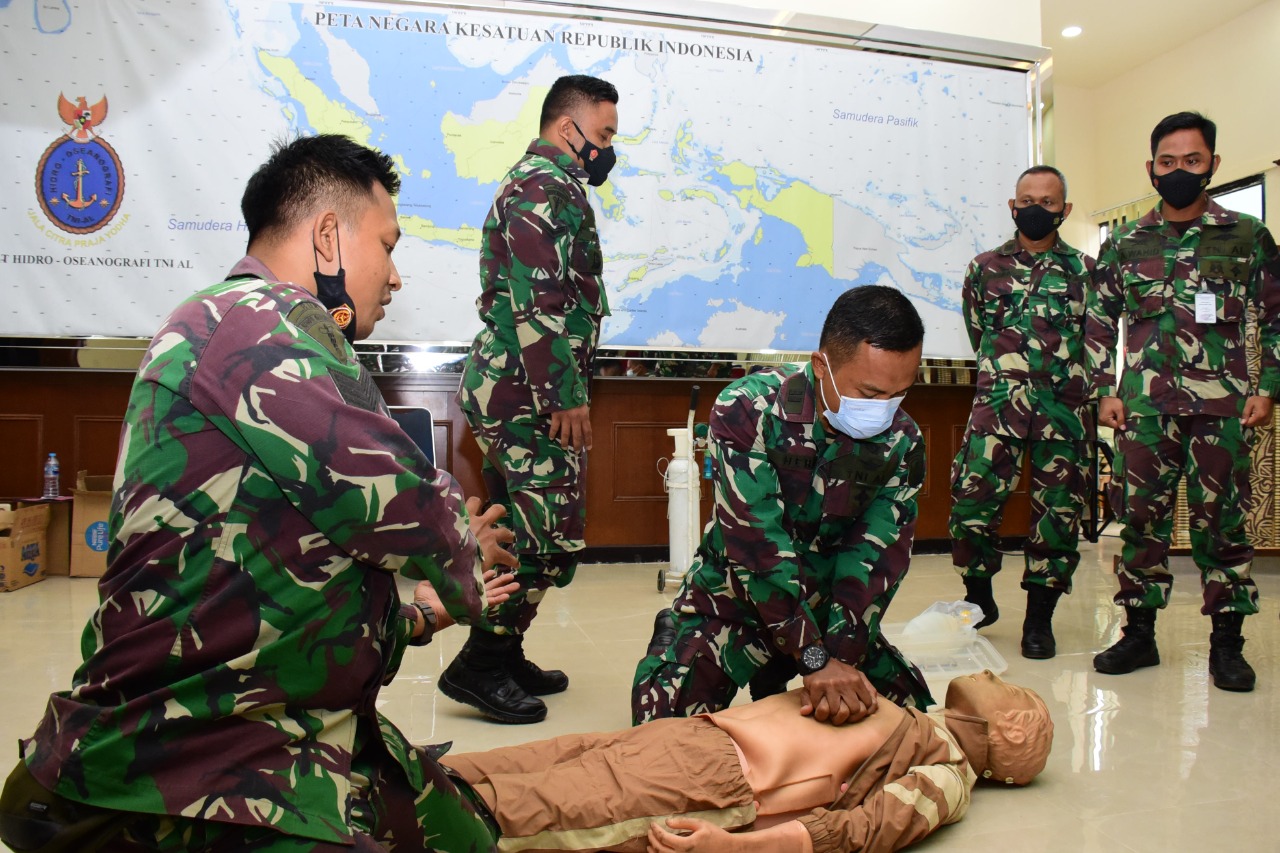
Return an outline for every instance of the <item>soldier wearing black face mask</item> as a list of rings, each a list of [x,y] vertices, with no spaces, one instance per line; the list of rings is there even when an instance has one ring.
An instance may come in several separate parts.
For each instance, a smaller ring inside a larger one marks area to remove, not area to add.
[[[1093,659],[1098,672],[1120,674],[1160,663],[1154,632],[1156,613],[1168,604],[1172,581],[1167,558],[1177,486],[1185,473],[1193,557],[1202,575],[1203,613],[1212,619],[1209,673],[1216,688],[1247,692],[1255,686],[1255,673],[1243,656],[1243,617],[1258,613],[1258,591],[1250,575],[1253,550],[1245,531],[1245,514],[1250,501],[1250,447],[1253,431],[1271,421],[1274,396],[1280,395],[1280,254],[1268,229],[1256,218],[1222,208],[1204,192],[1221,160],[1215,153],[1216,125],[1199,113],[1185,112],[1166,117],[1153,129],[1148,174],[1162,201],[1142,218],[1117,227],[1101,249],[1095,295],[1089,306],[1088,341],[1093,390],[1099,399],[1099,422],[1117,429],[1117,467],[1124,493],[1122,548],[1115,601],[1128,612],[1123,639]],[[1256,314],[1260,362],[1255,375],[1250,376],[1245,317]],[[1126,365],[1117,387],[1114,359],[1117,328],[1123,314],[1127,328]]]
[[[1016,197],[1008,202],[1017,233],[1001,247],[977,256],[966,271],[963,292],[964,317],[979,368],[978,387],[964,441],[953,466],[952,491],[953,507],[949,523],[953,562],[965,585],[967,598],[985,611],[980,627],[996,622],[998,611],[992,590],[992,578],[1001,568],[999,527],[1005,502],[1018,481],[1026,454],[1030,453],[1031,527],[1025,548],[1026,565],[1022,585],[1029,595],[1021,645],[1024,658],[1053,658],[1057,650],[1050,622],[1059,597],[1069,590],[1077,563],[1079,522],[1084,503],[1083,444],[1087,436],[1082,410],[1087,398],[1084,344],[1084,313],[1095,261],[1060,240],[1057,229],[1072,210],[1066,199],[1066,180],[1056,168],[1040,165],[1026,170],[1016,183]]]
[[[516,536],[519,590],[492,614],[486,626],[473,626],[470,639],[440,678],[442,693],[504,723],[536,723],[546,718],[547,706],[539,697],[567,690],[569,678],[562,670],[540,668],[525,655],[523,643],[547,591],[571,582],[584,546],[586,453],[591,447],[590,392],[602,321],[610,313],[595,213],[583,184],[601,186],[617,160],[612,145],[619,121],[617,89],[607,81],[579,74],[557,78],[544,100],[538,136],[502,181],[484,225],[480,261],[481,287],[477,307],[483,326],[471,347],[457,399],[484,456],[482,473],[490,500],[507,508]]]

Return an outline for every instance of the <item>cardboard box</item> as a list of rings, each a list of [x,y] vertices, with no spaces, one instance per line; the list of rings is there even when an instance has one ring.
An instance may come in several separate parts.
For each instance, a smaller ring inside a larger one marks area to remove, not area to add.
[[[45,577],[46,535],[50,512],[49,505],[35,505],[13,508],[7,504],[0,511],[0,591],[9,592],[40,581]]]
[[[50,515],[46,538],[47,546],[46,576],[65,576],[69,575],[70,559],[70,532],[73,501],[72,496],[41,500],[50,507]]]
[[[101,577],[106,571],[106,556],[109,545],[108,522],[112,497],[113,476],[109,475],[88,475],[85,470],[77,473],[77,485],[72,494],[74,499],[70,537],[70,576],[75,577]]]
[[[65,576],[69,575],[70,557],[69,536],[73,498],[69,495],[53,498],[9,497],[0,497],[0,504],[8,504],[13,509],[29,506],[48,505],[50,512],[46,536],[44,568],[46,577],[57,576]]]

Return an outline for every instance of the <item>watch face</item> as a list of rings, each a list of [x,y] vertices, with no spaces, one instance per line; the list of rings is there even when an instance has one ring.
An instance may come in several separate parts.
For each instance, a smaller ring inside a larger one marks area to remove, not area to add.
[[[807,647],[802,651],[801,660],[802,666],[810,673],[815,672],[823,668],[830,659],[825,649],[818,645],[812,645]]]

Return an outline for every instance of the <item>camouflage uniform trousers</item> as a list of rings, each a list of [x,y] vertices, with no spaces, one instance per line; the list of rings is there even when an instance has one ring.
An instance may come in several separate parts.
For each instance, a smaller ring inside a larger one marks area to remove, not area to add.
[[[1036,584],[1070,593],[1073,574],[1080,560],[1078,545],[1080,521],[1085,499],[1084,442],[1065,439],[1024,439],[1006,435],[980,434],[970,430],[952,466],[952,510],[949,522],[953,561],[958,573],[967,577],[990,577],[1000,571],[1002,562],[998,530],[1006,501],[1017,484],[1030,444],[1030,531],[1024,549],[1026,564],[1022,585],[1025,590]]]
[[[522,634],[528,629],[548,588],[563,588],[572,581],[578,562],[577,554],[584,548],[586,454],[577,454],[549,438],[550,418],[537,416],[520,416],[508,419],[489,418],[473,411],[464,412],[483,455],[482,475],[491,502],[504,506],[508,513],[506,521],[515,534],[514,550],[520,561],[515,573],[521,589],[490,613],[490,621],[497,634]]]
[[[1230,612],[1257,614],[1258,591],[1250,575],[1253,551],[1245,532],[1245,518],[1250,503],[1251,433],[1235,417],[1175,415],[1128,417],[1126,430],[1117,433],[1116,471],[1123,491],[1123,547],[1118,572],[1120,589],[1113,599],[1119,605],[1143,608],[1164,608],[1168,603],[1172,582],[1168,559],[1178,480],[1185,473],[1190,535],[1194,560],[1202,573],[1203,615]]]
[[[783,654],[774,649],[768,630],[763,626],[696,612],[677,599],[672,609],[677,631],[673,643],[660,655],[648,655],[638,663],[632,694],[633,725],[656,719],[689,716],[717,711],[728,707],[739,689],[748,685],[757,673],[777,670],[776,661]],[[861,660],[853,662],[881,695],[899,705],[926,709],[935,702],[920,671],[880,635],[877,622],[874,639]],[[876,614],[883,612],[897,587],[871,606]],[[812,603],[815,613],[823,606],[819,600]]]
[[[416,749],[427,782],[422,791],[413,790],[400,768],[383,753],[381,761],[356,759],[352,766],[352,786],[349,824],[353,832],[353,847],[284,834],[267,827],[249,827],[223,822],[166,815],[141,814],[126,819],[117,837],[106,840],[102,849],[124,853],[155,851],[162,853],[240,853],[245,850],[260,853],[392,853],[399,851],[439,851],[443,853],[493,853],[498,833],[480,799],[465,782],[459,787],[424,749]],[[481,818],[477,804],[486,816]]]

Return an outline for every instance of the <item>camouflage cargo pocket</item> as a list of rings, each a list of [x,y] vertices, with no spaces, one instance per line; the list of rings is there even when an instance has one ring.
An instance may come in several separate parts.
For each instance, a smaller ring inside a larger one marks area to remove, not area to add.
[[[517,551],[524,553],[550,553],[562,551],[577,551],[585,547],[585,504],[581,488],[577,484],[547,487],[527,487],[510,493],[514,508]]]
[[[984,307],[987,327],[996,330],[1017,326],[1021,320],[1026,294],[1022,284],[1011,274],[1006,272],[992,277],[983,282],[987,298]]]
[[[1127,281],[1126,294],[1126,312],[1135,319],[1146,319],[1159,316],[1166,311],[1169,294],[1169,283],[1163,280],[1133,279]]]
[[[781,496],[788,507],[802,508],[813,488],[814,473],[817,462],[817,452],[811,448],[796,446],[789,452],[779,449],[770,448],[766,450],[767,456],[777,475]]]
[[[1245,316],[1245,283],[1249,268],[1247,259],[1216,256],[1203,256],[1197,260],[1197,270],[1201,284],[1216,297],[1216,312],[1218,323],[1241,323]]]
[[[570,261],[573,281],[578,290],[578,301],[585,311],[594,316],[599,316],[604,312],[605,300],[601,286],[601,277],[603,273],[603,256],[598,232],[594,225],[594,216],[590,221],[584,224],[577,234],[572,245]]]
[[[1035,307],[1035,325],[1046,325],[1062,329],[1078,328],[1083,321],[1085,305],[1082,300],[1072,298],[1071,294],[1064,291],[1043,294],[1037,299]]]
[[[897,470],[898,460],[885,452],[881,445],[860,443],[857,451],[833,460],[819,472],[824,481],[823,514],[830,517],[851,518],[859,517],[874,500],[881,490],[893,477]]]

